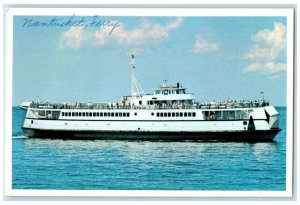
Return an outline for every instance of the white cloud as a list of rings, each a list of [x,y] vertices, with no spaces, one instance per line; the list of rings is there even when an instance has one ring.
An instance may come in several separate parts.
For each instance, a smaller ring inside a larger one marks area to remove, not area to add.
[[[274,74],[277,73],[279,73],[283,71],[286,71],[286,64],[280,63],[268,62],[264,62],[266,63],[253,63],[248,66],[245,68],[245,72],[263,71]]]
[[[262,43],[266,45],[267,46],[279,48],[285,48],[286,46],[286,26],[281,23],[275,22],[273,26],[274,27],[272,31],[268,29],[265,29],[261,30],[254,35],[252,36],[252,40],[257,43]]]
[[[96,46],[102,46],[108,43],[113,41],[119,44],[138,45],[144,45],[168,39],[170,36],[170,32],[180,27],[183,21],[183,18],[178,18],[164,25],[151,23],[145,20],[141,20],[139,26],[132,30],[126,30],[124,25],[120,22],[120,26],[115,29],[114,32],[109,35],[111,28],[109,27],[102,27],[97,30],[98,31],[90,32],[85,31],[81,28],[72,28],[68,31],[63,34],[62,39],[65,42],[63,46],[73,49],[79,49],[83,42],[88,41],[91,45]]]
[[[249,59],[253,61],[261,61],[272,60],[277,59],[280,53],[280,50],[276,48],[272,47],[270,48],[266,47],[262,47],[259,45],[253,45],[249,52],[244,55],[244,58]]]
[[[80,47],[85,38],[85,32],[83,27],[71,27],[68,32],[63,33],[63,35],[60,41],[60,47],[65,48],[70,48],[76,50],[78,50]]]
[[[168,39],[171,31],[178,28],[182,23],[183,22],[183,18],[177,18],[176,20],[169,23],[165,25],[157,24],[153,24],[145,20],[141,20],[139,26],[131,31],[127,31],[124,26],[121,26],[117,29],[114,32],[111,36],[107,36],[107,32],[103,29],[99,29],[95,34],[95,36],[96,44],[101,45],[105,43],[109,40],[117,40],[117,42],[122,43],[134,45],[142,44],[146,44],[150,42],[163,40]]]
[[[205,53],[212,52],[218,50],[219,46],[218,43],[214,42],[209,42],[201,38],[197,38],[193,46],[192,51],[195,53]]]
[[[286,71],[286,63],[279,62],[280,55],[286,51],[286,27],[281,23],[275,22],[273,25],[273,30],[268,29],[264,29],[259,31],[251,37],[254,44],[253,44],[251,49],[243,55],[243,59],[248,59],[251,63],[243,70],[246,72],[263,72],[269,74],[273,74],[280,73]],[[277,75],[276,79],[279,77]]]

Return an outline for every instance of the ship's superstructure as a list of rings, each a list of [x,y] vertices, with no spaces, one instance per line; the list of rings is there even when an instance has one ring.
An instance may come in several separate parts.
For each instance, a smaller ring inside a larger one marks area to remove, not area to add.
[[[33,137],[68,138],[89,139],[119,139],[142,140],[206,140],[229,141],[268,141],[272,140],[280,130],[278,126],[279,119],[279,115],[274,106],[270,106],[265,100],[255,101],[230,101],[228,100],[220,102],[213,101],[209,102],[196,102],[193,94],[187,93],[186,89],[179,83],[172,85],[168,85],[166,80],[157,90],[156,88],[152,94],[145,94],[135,77],[135,69],[134,54],[132,54],[131,69],[131,95],[123,96],[119,103],[86,103],[72,102],[57,104],[33,102],[28,107],[23,127],[26,136]]]

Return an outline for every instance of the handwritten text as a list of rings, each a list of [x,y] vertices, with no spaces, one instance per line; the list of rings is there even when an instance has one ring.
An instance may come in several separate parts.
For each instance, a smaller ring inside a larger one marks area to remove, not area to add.
[[[77,17],[73,15],[69,17],[54,17],[49,20],[43,21],[39,21],[35,20],[32,18],[25,18],[22,27],[27,28],[50,27],[84,27],[82,28],[86,29],[89,27],[103,28],[105,27],[110,29],[109,31],[109,35],[111,35],[117,27],[122,26],[117,22],[113,22],[109,20],[104,20],[100,19],[98,15],[91,17]]]

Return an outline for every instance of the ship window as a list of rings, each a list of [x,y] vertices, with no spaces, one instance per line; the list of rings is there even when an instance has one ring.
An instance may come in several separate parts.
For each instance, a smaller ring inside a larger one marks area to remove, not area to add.
[[[104,117],[108,116],[107,115],[106,111],[105,113],[104,111]]]
[[[175,113],[173,111],[172,116],[173,117],[175,117]]]
[[[128,117],[130,117],[130,113],[128,111],[127,116]]]
[[[96,115],[95,111],[94,113],[93,111],[93,117],[97,116]]]
[[[126,117],[128,115],[125,113],[123,113],[123,117]]]
[[[183,117],[183,113],[181,111],[180,113],[180,117]]]
[[[118,113],[115,113],[115,116],[118,117]]]
[[[110,113],[107,113],[107,116],[110,117]]]
[[[76,111],[75,116],[78,116],[78,112],[77,113]]]
[[[68,116],[71,116],[71,112],[69,112]]]
[[[194,111],[192,114],[193,117],[196,117],[196,113]]]
[[[163,117],[163,113],[160,113],[160,117]]]
[[[164,90],[163,93],[164,95],[168,95],[168,90]]]
[[[137,116],[137,113],[135,111],[134,115]]]
[[[111,116],[114,117],[114,113],[111,113]]]
[[[156,116],[159,117],[160,116],[159,113],[156,113]]]
[[[217,121],[218,120],[223,120],[222,115],[222,111],[216,111],[215,113]]]
[[[234,120],[235,118],[235,111],[224,111],[223,114],[223,118],[226,120]]]
[[[85,113],[83,111],[82,116],[85,116]]]
[[[140,99],[139,104],[140,105],[142,105],[142,101]]]
[[[169,117],[171,117],[171,113],[169,111],[168,116]]]
[[[91,111],[89,114],[90,118],[92,115]]]
[[[81,114],[83,113],[79,112],[79,115],[81,118]]]
[[[191,117],[191,112],[188,112],[188,117]]]
[[[150,104],[151,105],[153,105],[153,101],[151,99]]]
[[[64,116],[64,112],[62,112],[62,116]]]
[[[247,119],[247,115],[248,116],[246,111],[242,110],[237,110],[236,113],[236,118],[239,119]]]
[[[179,113],[177,111],[176,113],[176,117],[179,117]]]
[[[165,111],[164,116],[165,117],[167,117],[167,113]]]
[[[187,117],[187,113],[185,111],[184,113],[184,117]]]
[[[86,111],[86,117],[90,116],[89,115],[88,111],[87,113]]]
[[[96,116],[99,117],[99,112],[98,113],[97,111]]]
[[[152,111],[151,115],[154,116],[154,113]]]
[[[122,117],[122,113],[120,111],[119,116]]]

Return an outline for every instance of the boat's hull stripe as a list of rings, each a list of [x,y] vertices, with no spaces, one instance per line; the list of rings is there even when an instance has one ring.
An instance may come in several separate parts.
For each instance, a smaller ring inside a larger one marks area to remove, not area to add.
[[[272,141],[275,136],[282,129],[262,130],[252,130],[238,131],[206,132],[186,132],[188,131],[180,132],[173,132],[135,131],[92,131],[70,130],[64,131],[23,128],[25,135],[29,137],[48,138],[71,139],[93,139],[116,140],[159,140],[182,141],[191,140],[195,141],[199,140],[206,141],[266,141]]]
[[[175,119],[173,120],[167,120],[163,119],[159,120],[127,120],[123,119],[119,120],[111,119],[94,119],[96,120],[88,119],[41,119],[31,118],[27,118],[25,119],[34,120],[47,120],[64,121],[82,121],[86,122],[91,121],[110,121],[108,122],[117,121],[124,121],[126,122],[130,121],[137,122],[187,122],[185,121],[192,122],[204,122],[202,121],[209,122],[220,122],[237,121],[241,121],[241,122],[245,121],[249,121],[249,119],[242,119],[232,120],[234,119],[226,120],[199,120],[201,119],[195,120],[188,120],[190,119],[180,120]],[[267,121],[267,119],[253,119],[256,121]]]

